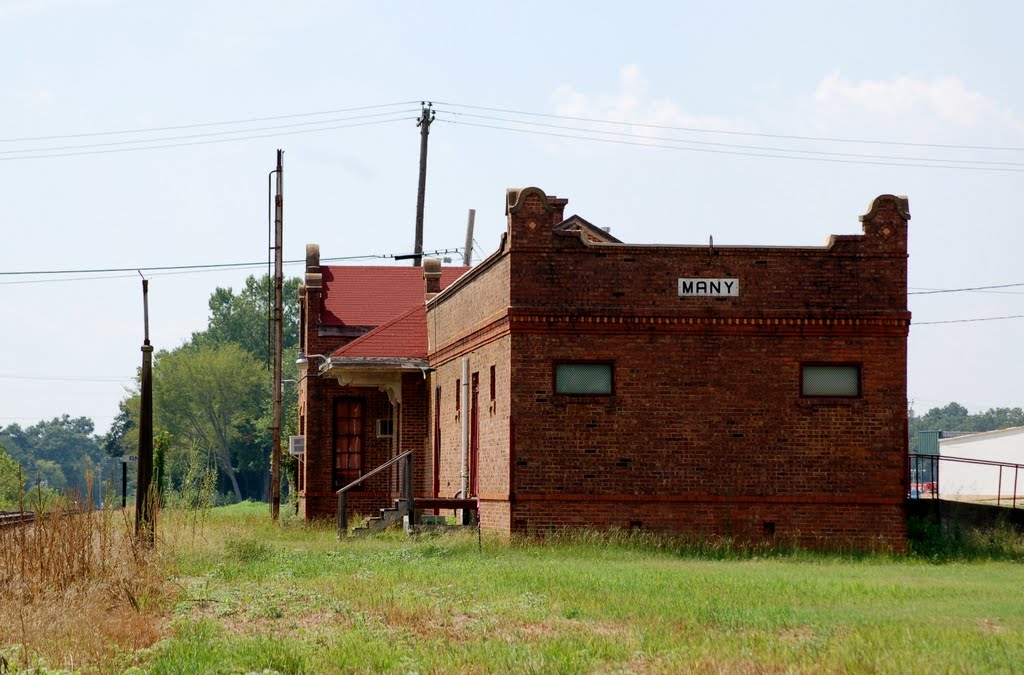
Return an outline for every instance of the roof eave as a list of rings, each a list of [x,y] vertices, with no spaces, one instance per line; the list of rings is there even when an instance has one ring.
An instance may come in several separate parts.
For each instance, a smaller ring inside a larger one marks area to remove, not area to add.
[[[428,367],[428,360],[424,358],[402,357],[342,357],[332,356],[323,369],[320,375],[327,375],[332,369],[347,370],[367,370],[371,371],[388,370],[397,370],[411,372],[421,372]]]

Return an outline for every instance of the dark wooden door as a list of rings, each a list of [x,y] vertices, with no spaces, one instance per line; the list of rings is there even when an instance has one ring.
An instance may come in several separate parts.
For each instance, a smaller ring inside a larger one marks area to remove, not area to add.
[[[432,469],[433,475],[432,494],[435,498],[440,496],[440,473],[441,439],[440,433],[441,423],[441,387],[435,387],[434,406],[433,453],[433,464]]]
[[[338,397],[334,402],[334,490],[340,489],[362,475],[364,458],[365,399],[357,397]]]
[[[470,434],[470,475],[469,496],[478,496],[479,450],[479,373],[473,373],[471,381]]]

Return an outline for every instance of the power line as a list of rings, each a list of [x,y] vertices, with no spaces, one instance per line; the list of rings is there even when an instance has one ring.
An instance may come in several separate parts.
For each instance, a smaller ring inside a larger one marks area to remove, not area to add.
[[[149,133],[197,128],[242,124],[327,115],[417,104],[419,101],[404,101],[394,103],[362,106],[334,109],[322,111],[290,114],[223,121],[167,126],[69,134],[0,139],[0,143],[13,143],[46,140],[54,140],[142,133]]]
[[[516,124],[613,136],[670,142],[675,143],[776,152],[870,159],[880,159],[906,161],[937,162],[956,164],[974,164],[1019,167],[1024,167],[1024,162],[1013,162],[960,159],[950,159],[934,157],[920,157],[893,155],[879,155],[856,153],[739,144],[697,140],[685,138],[674,138],[662,136],[650,136],[626,132],[614,131],[519,120],[502,117],[456,112],[440,111],[445,114]]]
[[[1024,315],[1007,315],[1005,316],[984,317],[978,318],[934,321],[920,322],[912,322],[912,325],[930,325],[980,322],[1002,320],[1017,319],[1024,318]]]
[[[50,415],[33,415],[31,416],[0,416],[0,419],[9,420],[39,420],[41,423],[55,418]],[[104,419],[114,419],[116,415],[87,415],[80,416],[91,420]]]
[[[13,276],[83,274],[95,274],[131,272],[133,277],[139,271],[156,272],[194,271],[255,267],[262,267],[265,262],[251,262],[217,263],[206,264],[123,267],[38,270],[0,271],[0,276]],[[360,255],[323,258],[320,262],[335,262],[377,259],[394,259],[409,254],[367,254]],[[458,248],[440,249],[424,253],[424,255],[442,255],[459,253],[463,249]],[[305,263],[305,259],[294,259],[283,262],[290,265]]]
[[[79,152],[69,152],[11,157],[0,157],[0,162],[9,161],[44,159],[86,155],[105,154],[203,145],[241,141],[291,135],[314,133],[340,129],[385,124],[413,119],[408,117],[398,117],[398,118],[332,126],[313,129],[304,129],[229,138],[210,139],[206,140],[122,148],[112,148],[97,150],[87,150]]]
[[[694,152],[778,159],[787,159],[834,163],[917,168],[948,169],[999,172],[1024,172],[1024,168],[1016,169],[996,167],[939,165],[916,163],[845,159],[826,157],[809,157],[719,149],[684,147],[659,143],[646,143],[635,141],[550,132],[467,122],[449,119],[439,119],[445,123],[545,136],[573,139],[615,144]]]
[[[845,138],[839,137],[823,137],[738,131],[632,122],[575,116],[541,113],[455,103],[435,101],[435,105],[444,105],[461,108],[527,116],[646,128],[702,133],[822,142],[883,145],[953,149],[999,151],[1010,151],[1015,152],[1024,151],[1024,147],[929,143]]]
[[[909,291],[907,295],[925,295],[949,293],[961,292],[982,291],[1019,287],[1024,286],[1024,282],[1016,283],[985,286],[946,289],[934,289],[915,291]]]
[[[48,381],[75,382],[91,382],[114,383],[122,383],[136,380],[135,376],[129,377],[97,376],[53,376],[35,375],[31,376],[27,375],[0,374],[0,379],[25,380]]]
[[[288,129],[355,120],[384,117],[399,114],[408,114],[415,111],[407,110],[400,110],[338,118],[250,128],[174,136],[158,137],[75,145],[5,150],[0,150],[0,155],[10,155],[96,148],[192,139],[273,130]],[[309,129],[310,133],[322,129]]]

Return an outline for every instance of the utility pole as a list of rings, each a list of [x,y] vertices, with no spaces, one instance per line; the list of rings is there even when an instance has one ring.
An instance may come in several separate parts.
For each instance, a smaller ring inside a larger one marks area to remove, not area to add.
[[[419,177],[417,201],[413,266],[418,267],[422,265],[423,239],[423,225],[428,145],[429,128],[436,114],[432,109],[432,102],[421,103],[422,107],[421,117],[417,120],[417,124],[420,128],[421,139],[420,148]]]
[[[473,236],[475,220],[475,209],[470,209],[469,208],[463,259],[463,265],[467,267],[471,265],[472,252],[473,246]]]
[[[152,359],[153,349],[149,337],[148,304],[148,280],[142,278],[144,309],[144,342],[141,350],[143,355],[140,388],[140,410],[138,452],[135,525],[135,535],[143,545],[152,546],[155,538],[155,515],[153,511],[156,502],[151,493],[151,485],[153,469],[153,411],[152,388]]]
[[[278,521],[280,509],[281,428],[282,424],[282,379],[283,313],[283,150],[277,149],[275,209],[274,274],[274,306],[273,311],[274,333],[272,445],[270,498],[271,504],[271,514],[274,521]]]

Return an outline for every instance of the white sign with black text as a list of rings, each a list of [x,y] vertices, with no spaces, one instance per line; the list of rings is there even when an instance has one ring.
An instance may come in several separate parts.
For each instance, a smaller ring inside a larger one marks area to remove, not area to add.
[[[678,293],[680,297],[737,297],[739,293],[739,279],[728,279],[679,278],[678,283]]]

